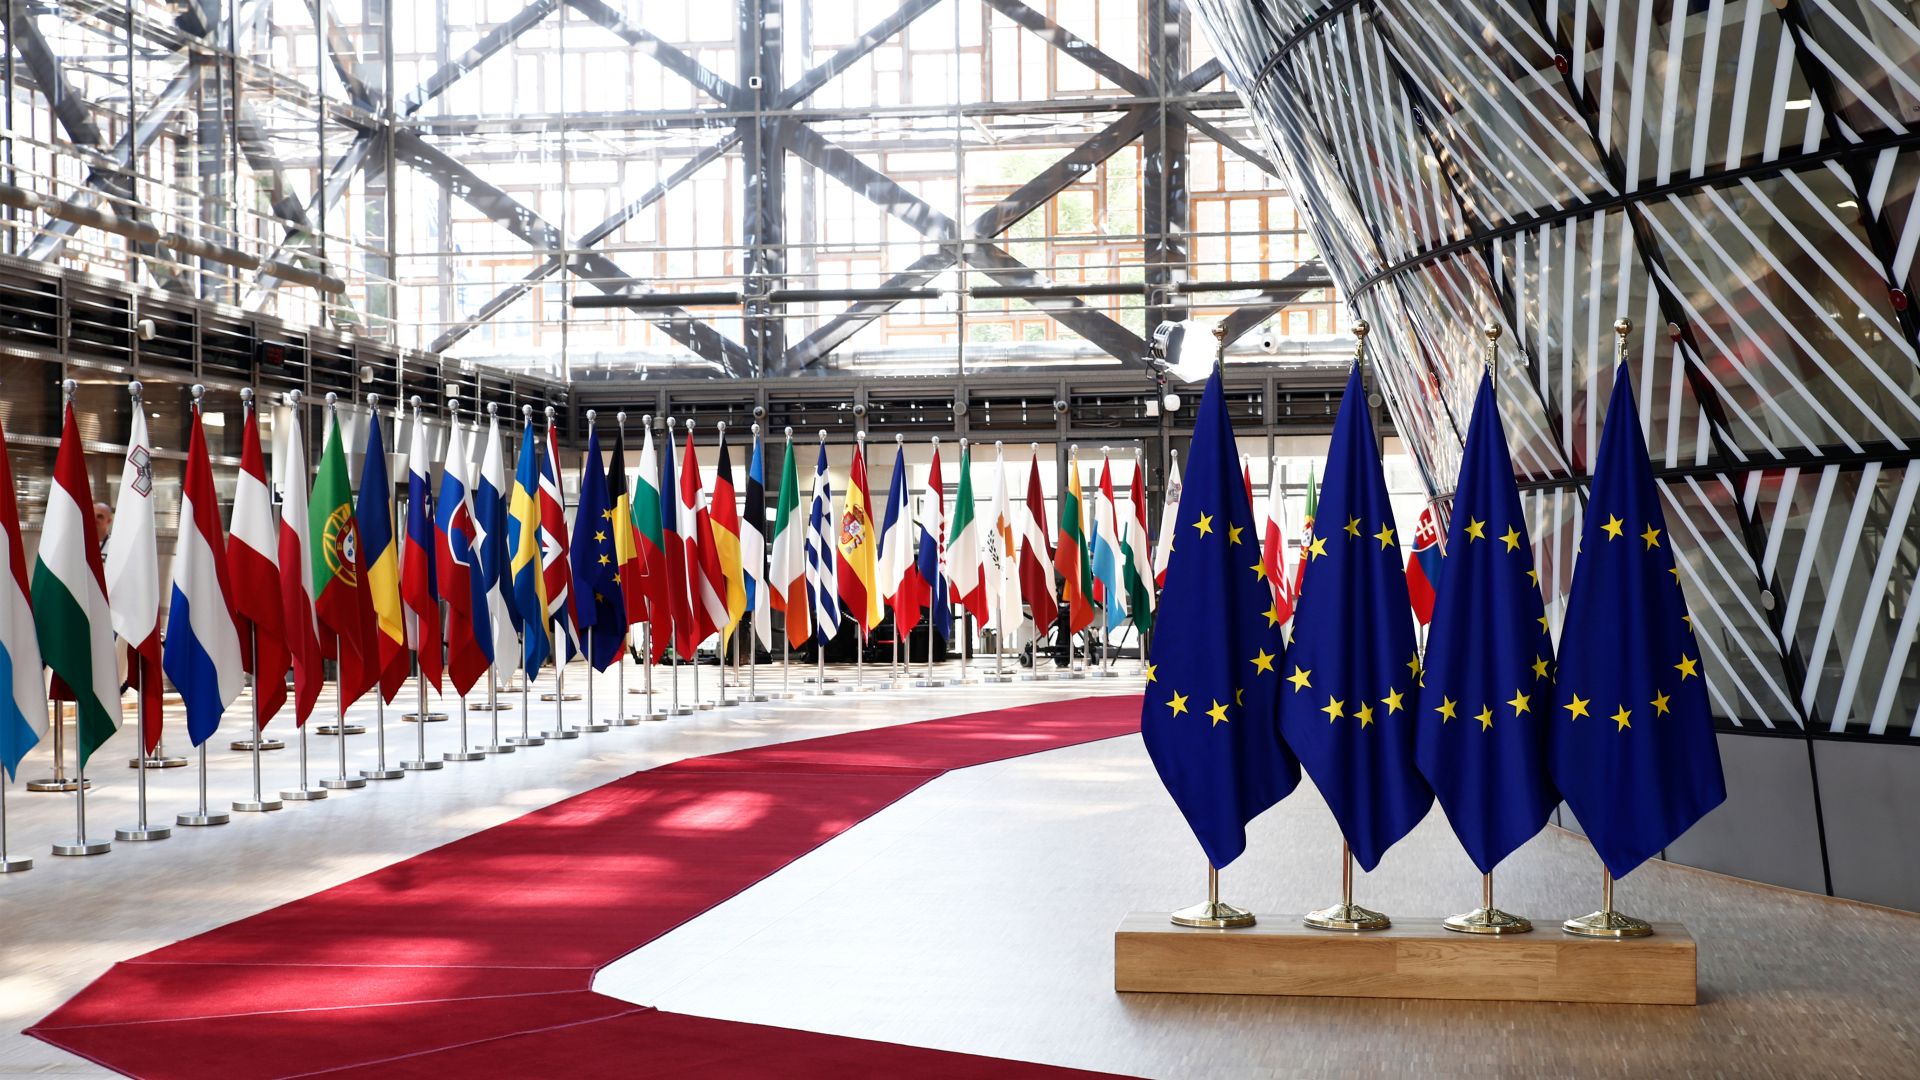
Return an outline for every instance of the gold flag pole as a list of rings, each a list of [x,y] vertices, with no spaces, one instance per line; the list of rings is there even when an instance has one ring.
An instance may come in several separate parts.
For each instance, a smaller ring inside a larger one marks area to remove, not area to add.
[[[1493,935],[1531,932],[1533,925],[1529,919],[1501,911],[1493,905],[1493,873],[1489,871],[1483,874],[1481,906],[1474,910],[1449,917],[1442,922],[1446,929],[1463,933]],[[1483,328],[1488,345],[1486,364],[1490,389],[1497,401],[1499,382],[1497,363],[1497,343],[1502,334],[1502,328],[1496,323],[1489,323]]]
[[[1254,925],[1256,920],[1251,912],[1223,902],[1219,899],[1219,870],[1209,863],[1208,872],[1208,900],[1172,912],[1169,919],[1176,925],[1200,928],[1240,928]]]

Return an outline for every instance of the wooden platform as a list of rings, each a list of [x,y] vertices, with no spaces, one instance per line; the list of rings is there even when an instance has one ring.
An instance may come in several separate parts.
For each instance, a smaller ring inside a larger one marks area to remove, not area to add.
[[[1696,1003],[1696,946],[1686,929],[1678,923],[1656,923],[1651,937],[1622,940],[1583,938],[1565,934],[1551,921],[1529,933],[1502,937],[1469,935],[1445,930],[1438,919],[1397,919],[1389,930],[1364,933],[1323,931],[1303,926],[1298,915],[1259,915],[1256,926],[1225,931],[1172,926],[1164,912],[1136,912],[1125,917],[1115,936],[1115,990],[1145,992],[1467,1000],[1509,1000],[1688,1005]]]

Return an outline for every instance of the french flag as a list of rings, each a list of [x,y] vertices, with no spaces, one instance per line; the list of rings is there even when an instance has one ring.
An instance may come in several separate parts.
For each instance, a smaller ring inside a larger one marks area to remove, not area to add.
[[[916,552],[904,447],[897,446],[879,546],[878,569],[882,594],[893,606],[897,634],[907,634],[919,621],[921,608],[925,602],[926,587],[915,571]]]
[[[1422,626],[1430,623],[1443,568],[1443,552],[1439,542],[1439,533],[1431,504],[1421,512],[1413,548],[1406,569],[1409,596],[1415,616]]]
[[[223,713],[243,688],[244,672],[238,629],[232,608],[224,542],[201,418],[195,407],[171,578],[172,588],[162,662],[163,670],[181,694],[192,744],[198,747],[216,732]]]

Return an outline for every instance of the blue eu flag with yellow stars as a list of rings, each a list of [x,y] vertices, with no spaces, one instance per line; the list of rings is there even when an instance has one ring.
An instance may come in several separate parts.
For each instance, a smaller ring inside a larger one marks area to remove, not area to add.
[[[1388,848],[1423,819],[1433,797],[1415,762],[1414,733],[1420,671],[1402,553],[1397,540],[1382,467],[1357,363],[1345,388],[1334,428],[1311,541],[1302,554],[1305,562],[1279,712],[1283,737],[1325,798],[1358,864],[1372,870]]]
[[[1618,879],[1658,852],[1726,798],[1700,655],[1624,363],[1617,371],[1602,433],[1562,632],[1550,737],[1552,775],[1609,872]]]
[[[1198,410],[1172,550],[1152,641],[1142,713],[1142,736],[1158,773],[1215,868],[1227,866],[1245,850],[1245,824],[1290,793],[1299,781],[1298,764],[1280,741],[1274,720],[1284,644],[1281,619],[1263,575],[1258,532],[1239,472],[1236,448],[1217,369],[1208,383]]]
[[[1470,422],[1448,533],[1445,573],[1439,583],[1427,645],[1416,731],[1417,762],[1469,856],[1484,875],[1538,832],[1560,800],[1547,763],[1547,727],[1553,699],[1551,643],[1520,500],[1490,378],[1483,376]]]

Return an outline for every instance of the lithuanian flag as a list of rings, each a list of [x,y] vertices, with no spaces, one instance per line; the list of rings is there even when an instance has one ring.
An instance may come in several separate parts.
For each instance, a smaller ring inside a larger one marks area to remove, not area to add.
[[[1082,487],[1076,456],[1070,459],[1068,485],[1060,501],[1058,532],[1055,565],[1063,580],[1062,599],[1068,611],[1070,633],[1078,633],[1090,626],[1094,618],[1091,569],[1083,532]]]

